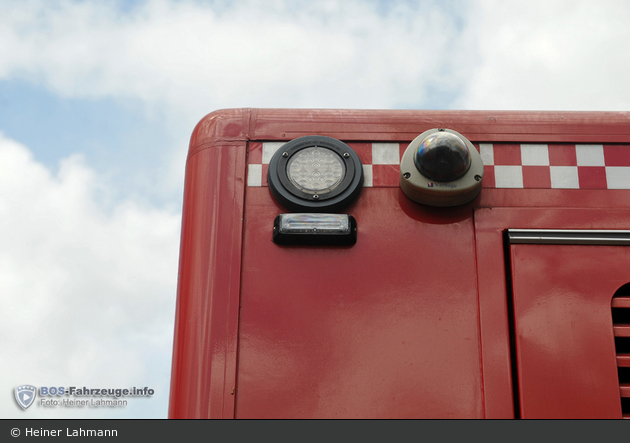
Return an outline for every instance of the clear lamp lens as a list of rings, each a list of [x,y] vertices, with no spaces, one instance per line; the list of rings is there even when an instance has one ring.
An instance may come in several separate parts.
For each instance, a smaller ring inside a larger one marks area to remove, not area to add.
[[[345,234],[350,232],[350,224],[349,217],[344,214],[329,214],[307,213],[300,214],[281,214],[279,222],[279,230],[281,234],[290,233],[300,233]]]
[[[276,244],[285,245],[318,245],[323,246],[328,245],[349,246],[356,243],[357,235],[357,227],[356,220],[351,215],[343,214],[299,213],[278,215],[274,221],[273,240]]]
[[[345,166],[341,157],[332,150],[320,147],[311,147],[301,150],[291,157],[287,165],[287,175],[290,180],[296,187],[304,192],[311,194],[316,194],[329,192],[339,185],[345,176]]]

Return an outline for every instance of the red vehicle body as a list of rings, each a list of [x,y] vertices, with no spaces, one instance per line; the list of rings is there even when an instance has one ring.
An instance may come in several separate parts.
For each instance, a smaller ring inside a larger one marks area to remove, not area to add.
[[[173,418],[621,418],[630,411],[625,399],[630,397],[630,325],[630,242],[630,113],[401,111],[233,109],[214,112],[202,119],[192,134],[186,169],[175,336],[169,416]],[[266,184],[267,146],[309,135],[323,135],[346,142],[359,156],[366,172],[364,187],[355,202],[342,212],[354,215],[359,227],[354,246],[279,246],[271,241],[274,217],[288,211],[273,199]],[[399,187],[399,164],[377,158],[376,149],[398,150],[401,155],[415,136],[431,128],[449,128],[466,136],[482,154],[485,171],[480,194],[470,203],[453,207],[432,207],[410,201]]]

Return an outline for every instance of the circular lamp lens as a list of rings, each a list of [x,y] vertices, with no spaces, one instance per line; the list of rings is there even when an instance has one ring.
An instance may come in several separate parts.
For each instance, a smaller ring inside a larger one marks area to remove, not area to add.
[[[306,193],[313,194],[323,194],[331,191],[337,187],[341,182],[345,174],[345,167],[342,158],[332,150],[320,147],[312,147],[303,149],[291,157],[287,165],[287,174],[291,182],[299,189]]]
[[[280,148],[270,160],[267,177],[270,192],[275,199],[287,209],[298,212],[335,212],[344,208],[357,198],[363,185],[363,171],[361,162],[358,156],[348,145],[334,138],[323,136],[306,136],[292,140]]]
[[[419,172],[430,179],[440,182],[448,182],[456,180],[464,176],[471,166],[471,155],[469,149],[461,138],[454,134],[447,132],[438,132],[430,135],[421,142],[414,156],[414,163]]]

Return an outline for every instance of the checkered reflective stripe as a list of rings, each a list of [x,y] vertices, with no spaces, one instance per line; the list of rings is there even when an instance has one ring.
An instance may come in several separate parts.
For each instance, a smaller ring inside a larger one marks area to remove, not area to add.
[[[569,144],[480,144],[479,148],[485,168],[484,187],[507,188],[601,189],[630,189],[630,145]]]
[[[490,144],[474,144],[480,151],[485,171],[483,187],[488,188],[586,189],[630,189],[630,145],[574,144],[510,144],[500,143]],[[378,143],[347,143],[359,156],[364,167],[364,187],[399,187],[399,166],[401,157],[409,143]],[[247,184],[254,187],[267,186],[266,179],[268,165],[271,157],[285,142],[251,142],[249,146],[248,161],[248,177]]]

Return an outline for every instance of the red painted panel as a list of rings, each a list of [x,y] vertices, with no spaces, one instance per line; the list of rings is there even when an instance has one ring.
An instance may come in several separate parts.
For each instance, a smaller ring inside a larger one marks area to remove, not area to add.
[[[610,145],[605,146],[603,148],[605,160],[607,166],[619,166],[626,167],[630,166],[630,160],[627,154],[627,148],[622,146]]]
[[[612,296],[620,285],[630,281],[630,248],[616,246],[536,245],[512,245],[511,250],[516,338],[521,413],[523,418],[621,418],[621,411],[612,320],[610,308]]]
[[[617,365],[620,367],[630,367],[630,355],[626,354],[617,354]]]
[[[522,166],[523,186],[525,188],[541,188],[546,189],[551,188],[550,169],[546,166]]]
[[[484,165],[484,176],[482,184],[483,188],[494,188],[496,185],[494,166],[492,165]]]
[[[400,177],[400,169],[399,165],[373,165],[373,187],[399,187]]]
[[[373,164],[372,155],[372,143],[352,143],[351,148],[356,152],[360,159],[363,164]]]
[[[587,189],[606,189],[607,185],[606,174],[605,167],[599,167],[589,166],[583,167],[581,166],[577,168],[578,170],[578,174],[579,178],[580,188]]]
[[[279,133],[280,138],[288,139],[325,131],[326,135],[345,140],[363,140],[368,139],[383,141],[411,140],[428,128],[445,127],[455,130],[475,141],[551,142],[610,143],[622,143],[630,141],[630,113],[612,112],[552,112],[484,111],[433,111],[319,110],[290,110],[266,109],[257,111],[257,119],[252,132],[260,139],[274,139]]]
[[[319,134],[349,141],[410,141],[425,130],[438,127],[449,128],[461,133],[473,142],[483,142],[596,143],[630,143],[630,112],[530,112],[508,111],[429,111],[409,110],[255,109],[244,108],[219,110],[207,115],[196,127],[191,138],[190,154],[220,140],[290,140],[299,136]]]
[[[509,144],[501,144],[494,147],[494,165],[522,165],[521,155],[521,151],[519,145]]]
[[[431,209],[407,201],[398,188],[366,189],[351,211],[359,219],[359,242],[353,247],[326,250],[277,248],[270,241],[270,222],[281,209],[269,203],[268,188],[244,188],[245,144],[252,139],[256,144],[249,155],[261,157],[261,141],[291,139],[302,135],[323,134],[360,145],[380,140],[400,142],[401,153],[409,141],[428,128],[448,127],[466,135],[474,142],[533,143],[603,143],[606,157],[621,162],[615,143],[630,143],[630,113],[296,110],[260,109],[226,109],[209,114],[197,125],[191,139],[186,175],[170,412],[171,417],[233,417],[235,397],[238,416],[260,415],[257,403],[268,416],[480,416],[501,418],[513,416],[502,231],[508,227],[628,229],[628,212],[614,209],[630,207],[629,190],[486,189],[472,204],[460,209]],[[290,283],[276,278],[277,268],[295,270],[301,262],[314,263],[313,269],[299,271],[300,279]],[[242,288],[244,300],[241,341],[245,346],[237,375],[238,300]],[[549,149],[551,165],[573,165],[575,161],[569,150]],[[298,281],[307,285],[303,296],[295,298],[287,288],[297,288]],[[447,257],[453,258],[463,271],[452,278]],[[326,260],[348,258],[349,266],[333,266]],[[401,256],[413,262],[414,267],[401,266]],[[244,208],[248,227],[241,238]],[[601,187],[601,177],[584,177]],[[241,249],[245,268],[241,282]],[[406,282],[398,292],[396,278]],[[353,284],[353,291],[345,287],[347,277]],[[470,213],[475,208],[475,233]],[[317,274],[325,269],[325,284]],[[476,278],[479,286],[478,306],[476,296]],[[593,208],[586,211],[560,208]],[[295,377],[297,366],[305,370]],[[518,209],[521,205],[539,209]],[[479,263],[477,276],[473,263]],[[265,329],[275,323],[278,329]]]
[[[492,189],[484,188],[477,200],[477,206],[482,208],[517,207],[541,207],[549,211],[560,208],[581,208],[604,209],[606,210],[593,213],[594,217],[598,219],[606,217],[610,210],[617,208],[630,208],[630,190],[616,190],[564,189],[560,190],[552,189]],[[565,228],[578,222],[570,219],[557,223],[558,229]],[[524,228],[529,226],[520,224],[505,227],[513,227]],[[623,225],[618,229],[629,229],[628,225]],[[591,228],[587,223],[585,229]],[[550,227],[542,225],[541,229]]]
[[[575,145],[566,145],[558,144],[556,145],[551,145],[549,149],[549,162],[550,166],[577,166],[577,159]]]
[[[508,318],[508,313],[505,271],[503,232],[509,228],[552,229],[630,229],[630,211],[613,208],[630,206],[626,193],[614,191],[569,191],[559,192],[551,190],[505,190],[483,189],[480,204],[492,206],[518,206],[542,206],[538,208],[498,207],[477,208],[474,215],[477,250],[481,349],[482,353],[485,418],[505,418],[514,417],[513,407]],[[619,282],[608,297],[607,313],[610,318],[610,298],[623,282]],[[604,333],[612,337],[612,320],[610,320],[610,329]],[[560,208],[564,206],[575,206],[581,204],[584,208]],[[553,262],[551,270],[560,266]],[[618,380],[615,372],[613,379]]]
[[[233,390],[235,386],[240,270],[245,162],[245,143],[240,146],[215,146],[196,153],[187,162],[180,258],[175,332],[169,418],[232,418],[234,409]]]
[[[630,297],[624,296],[619,296],[614,298],[613,298],[611,307],[616,308],[630,308]]]
[[[614,336],[617,337],[630,337],[630,325],[617,325],[613,327],[614,331]]]
[[[280,247],[271,242],[273,219],[283,210],[274,204],[267,188],[247,188],[246,200],[236,413],[237,418],[482,418],[483,413],[472,214],[470,207],[437,210],[413,203],[397,188],[365,188],[356,204],[348,209],[358,222],[358,241],[353,247]]]
[[[514,402],[512,392],[512,377],[510,347],[504,253],[503,248],[503,232],[508,214],[497,213],[497,209],[476,209],[475,216],[476,252],[479,296],[480,334],[481,341],[485,418],[498,419],[514,418]]]

